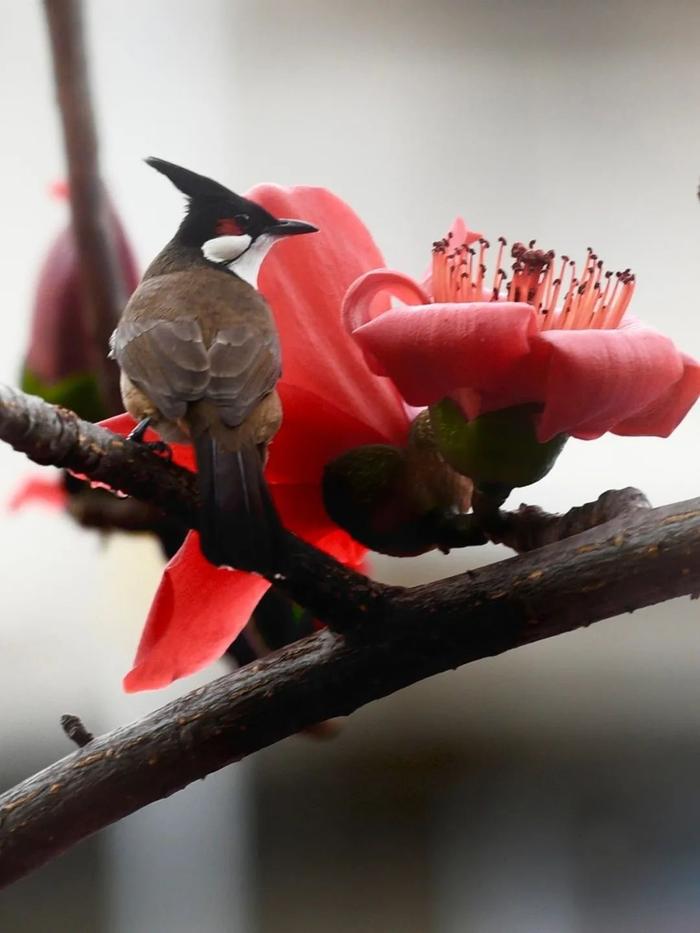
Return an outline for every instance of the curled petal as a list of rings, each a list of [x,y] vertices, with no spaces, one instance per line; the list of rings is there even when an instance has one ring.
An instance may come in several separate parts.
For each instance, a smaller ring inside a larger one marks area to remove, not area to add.
[[[438,304],[408,308],[391,309],[353,332],[355,338],[364,351],[376,358],[410,405],[424,405],[433,403],[460,387],[469,387],[478,393],[491,392],[508,383],[516,366],[529,353],[529,341],[536,328],[534,309],[526,303],[486,302],[482,303]]]
[[[619,423],[613,428],[613,433],[620,435],[629,435],[640,436],[649,435],[667,437],[673,432],[696,402],[700,393],[700,363],[683,353],[683,373],[680,379],[653,403],[644,410],[639,412],[634,416]]]
[[[378,269],[367,272],[354,281],[344,296],[341,309],[341,317],[346,330],[350,334],[389,308],[391,298],[396,298],[408,305],[427,305],[430,301],[428,294],[411,278],[399,272],[387,269]]]
[[[532,365],[547,372],[544,408],[538,426],[538,439],[545,441],[562,432],[586,439],[597,437],[650,408],[681,380],[684,368],[681,355],[668,338],[640,324],[635,323],[619,329],[579,331],[552,330],[538,334],[533,340]]]
[[[221,657],[246,624],[260,599],[269,587],[269,583],[258,575],[215,567],[201,555],[197,532],[190,532],[181,548],[166,567],[147,619],[133,667],[124,680],[124,689],[128,692],[161,688],[179,678],[193,673]]]

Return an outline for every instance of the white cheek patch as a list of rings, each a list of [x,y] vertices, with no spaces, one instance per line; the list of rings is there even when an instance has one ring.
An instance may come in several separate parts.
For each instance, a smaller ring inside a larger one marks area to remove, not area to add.
[[[269,251],[279,239],[276,235],[262,234],[254,241],[250,247],[237,258],[229,263],[229,269],[253,287],[257,288],[258,274],[263,261]],[[227,238],[231,239],[241,239],[239,238]]]
[[[202,253],[207,260],[217,263],[231,263],[246,252],[252,241],[251,236],[245,235],[231,235],[216,237],[205,242],[202,246]]]

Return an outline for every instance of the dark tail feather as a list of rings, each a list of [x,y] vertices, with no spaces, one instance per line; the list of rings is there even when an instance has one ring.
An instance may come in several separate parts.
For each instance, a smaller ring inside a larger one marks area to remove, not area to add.
[[[200,532],[202,553],[214,565],[259,570],[272,569],[276,566],[282,539],[282,528],[264,478],[261,455],[255,446],[248,446],[234,452],[225,449],[207,432],[195,440],[200,500]]]

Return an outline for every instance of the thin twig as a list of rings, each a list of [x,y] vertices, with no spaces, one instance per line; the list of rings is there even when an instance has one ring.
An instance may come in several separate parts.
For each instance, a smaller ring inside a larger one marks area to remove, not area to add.
[[[94,735],[88,731],[79,717],[69,714],[65,714],[61,716],[60,723],[63,730],[67,737],[72,741],[80,748],[85,746],[94,740]]]

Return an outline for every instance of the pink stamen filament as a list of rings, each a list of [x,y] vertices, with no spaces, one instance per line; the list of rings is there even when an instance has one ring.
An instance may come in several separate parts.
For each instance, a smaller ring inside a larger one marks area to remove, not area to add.
[[[565,256],[560,257],[559,272],[555,272],[556,257],[554,252],[535,248],[535,241],[514,244],[510,251],[513,261],[510,281],[502,265],[506,244],[506,239],[499,237],[491,286],[487,287],[487,255],[491,244],[480,238],[478,250],[464,244],[455,246],[449,237],[433,244],[432,286],[433,300],[439,303],[462,302],[511,301],[528,303],[536,310],[538,327],[543,330],[560,329],[618,328],[634,293],[635,279],[629,269],[616,273],[604,271],[603,263],[590,247],[579,278],[576,263]]]

